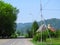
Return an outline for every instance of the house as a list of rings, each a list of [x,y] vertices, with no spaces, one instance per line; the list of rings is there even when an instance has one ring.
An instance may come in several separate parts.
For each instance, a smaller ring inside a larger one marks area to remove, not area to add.
[[[48,25],[48,29],[52,31],[53,33],[55,30],[56,29],[49,24]]]
[[[47,27],[45,24],[42,24],[37,31],[38,32],[40,32],[48,29],[52,31],[53,33],[55,31],[54,27],[52,27],[49,23]]]
[[[37,31],[38,32],[40,32],[46,30],[46,25],[44,24],[42,24]]]

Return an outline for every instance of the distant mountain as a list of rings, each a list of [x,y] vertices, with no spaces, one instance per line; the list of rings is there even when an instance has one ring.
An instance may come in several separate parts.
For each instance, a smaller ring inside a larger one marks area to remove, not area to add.
[[[45,25],[52,24],[50,25],[57,29],[60,29],[60,19],[52,18],[53,19],[49,19],[45,20],[45,24],[47,24]],[[17,30],[21,30],[20,31],[25,33],[27,29],[31,29],[32,25],[32,23],[23,23],[25,24],[21,23],[17,23]],[[41,21],[37,23],[39,24],[38,25],[40,26],[41,25]]]
[[[17,23],[17,30],[19,30],[24,33],[28,30],[26,29],[30,29],[32,25],[32,23],[23,23],[25,24],[21,23]]]

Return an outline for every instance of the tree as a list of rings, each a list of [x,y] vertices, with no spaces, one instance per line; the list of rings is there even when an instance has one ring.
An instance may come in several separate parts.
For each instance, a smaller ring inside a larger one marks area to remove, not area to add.
[[[30,29],[28,27],[26,37],[28,38],[32,38],[32,33]]]
[[[31,30],[33,34],[34,35],[35,35],[37,30],[39,27],[37,22],[35,20],[32,25],[32,29]]]
[[[17,33],[19,37],[21,34],[21,33],[18,29]]]
[[[4,37],[7,36],[8,36],[8,37],[12,35],[12,33],[14,33],[16,29],[16,25],[15,20],[16,22],[18,11],[19,13],[18,9],[17,9],[10,4],[3,2],[5,1],[0,1],[0,36]]]

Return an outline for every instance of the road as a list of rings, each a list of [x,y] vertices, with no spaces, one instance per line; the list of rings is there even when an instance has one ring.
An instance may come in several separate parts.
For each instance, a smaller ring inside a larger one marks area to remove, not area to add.
[[[33,45],[31,41],[30,43],[30,39],[20,38],[22,39],[0,39],[0,45]]]

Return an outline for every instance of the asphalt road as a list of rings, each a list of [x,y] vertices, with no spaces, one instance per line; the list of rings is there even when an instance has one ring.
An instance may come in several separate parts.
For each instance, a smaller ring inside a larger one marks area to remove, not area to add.
[[[22,39],[0,39],[0,45],[33,45],[33,43],[29,41],[32,39],[20,38]]]

